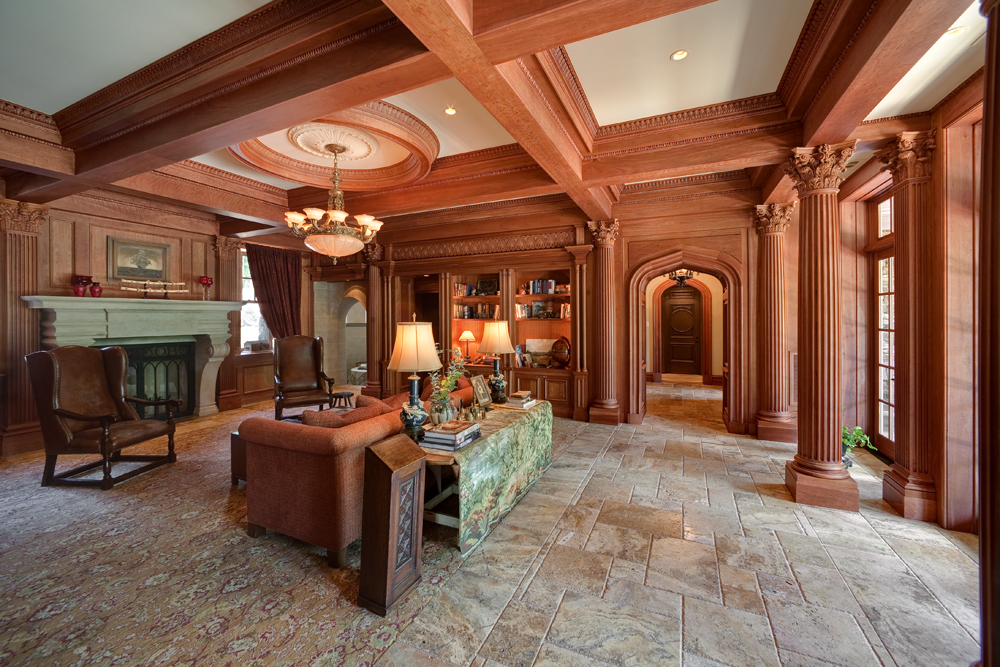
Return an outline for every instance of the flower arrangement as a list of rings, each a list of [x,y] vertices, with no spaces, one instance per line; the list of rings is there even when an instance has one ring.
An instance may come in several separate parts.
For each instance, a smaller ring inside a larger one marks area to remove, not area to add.
[[[430,373],[432,390],[431,399],[432,403],[442,404],[448,401],[449,394],[455,389],[458,379],[466,373],[465,366],[465,360],[459,348],[455,348],[452,352],[451,360],[443,377],[437,370]]]

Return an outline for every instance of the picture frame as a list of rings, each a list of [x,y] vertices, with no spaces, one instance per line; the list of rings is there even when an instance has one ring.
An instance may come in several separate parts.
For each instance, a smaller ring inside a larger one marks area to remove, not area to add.
[[[491,394],[485,378],[480,375],[472,375],[471,380],[477,401],[481,407],[491,404]]]
[[[499,279],[481,279],[477,281],[477,286],[476,290],[480,296],[491,296],[499,294]]]
[[[108,236],[108,279],[150,280],[155,281],[169,281],[170,253],[170,244],[146,242]]]

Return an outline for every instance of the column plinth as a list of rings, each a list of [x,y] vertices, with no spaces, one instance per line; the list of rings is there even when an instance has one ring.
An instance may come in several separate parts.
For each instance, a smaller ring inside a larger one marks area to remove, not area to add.
[[[841,375],[841,300],[840,209],[837,197],[841,180],[839,176],[853,152],[854,142],[795,149],[783,169],[792,179],[800,200],[798,331],[799,359],[799,406],[797,455],[785,465],[785,480],[796,502],[851,511],[859,510],[859,494],[857,484],[850,476],[842,462],[841,427],[842,380]]]
[[[784,442],[797,442],[797,427],[788,409],[789,399],[788,361],[786,344],[784,251],[785,233],[789,225],[794,203],[757,206],[755,212],[756,230],[759,236],[758,263],[759,306],[758,311],[759,369],[758,401],[757,435],[759,439]]]
[[[596,346],[596,363],[594,371],[595,398],[590,407],[589,420],[594,423],[619,424],[619,405],[615,396],[615,382],[613,356],[616,324],[615,314],[614,263],[613,248],[620,226],[616,219],[587,222],[594,239],[595,253],[595,299],[597,314],[597,334],[602,343]]]
[[[367,302],[366,351],[367,383],[361,390],[362,394],[378,398],[382,397],[381,366],[382,335],[385,324],[383,316],[382,299],[382,280],[381,271],[376,262],[384,260],[384,247],[378,244],[372,243],[365,246],[363,250],[366,261]]]

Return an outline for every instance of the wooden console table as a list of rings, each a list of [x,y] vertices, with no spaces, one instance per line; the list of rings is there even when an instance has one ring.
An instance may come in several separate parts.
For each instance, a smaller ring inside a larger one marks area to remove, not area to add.
[[[459,531],[458,545],[463,556],[468,555],[489,532],[494,525],[517,503],[531,484],[550,466],[552,459],[552,407],[547,401],[538,401],[534,407],[526,411],[498,407],[490,411],[480,423],[481,438],[455,453],[426,447],[428,472],[439,479],[443,468],[450,466],[456,469],[457,481],[443,490],[425,505],[424,519],[456,527]],[[444,509],[452,505],[452,512]],[[428,485],[433,484],[433,479],[428,479]]]

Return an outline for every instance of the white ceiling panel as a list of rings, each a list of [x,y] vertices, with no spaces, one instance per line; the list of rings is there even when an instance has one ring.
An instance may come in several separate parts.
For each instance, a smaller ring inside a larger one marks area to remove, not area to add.
[[[428,125],[440,141],[440,152],[438,158],[514,143],[514,139],[456,79],[452,78],[405,93],[387,98],[384,100],[411,113]],[[443,110],[450,106],[456,110],[456,115],[447,115]]]
[[[3,0],[0,4],[0,98],[51,115],[266,4],[267,0],[39,0]]]
[[[287,190],[302,187],[302,184],[281,179],[262,172],[244,163],[235,157],[226,149],[221,149],[193,158],[191,160],[210,166]]]
[[[982,66],[985,61],[985,42],[986,20],[979,12],[980,0],[976,0],[951,27],[966,29],[956,37],[939,39],[878,105],[867,118],[874,119],[928,111]]]
[[[606,125],[775,92],[812,4],[811,0],[719,0],[706,5],[568,45],[567,50],[599,124]],[[689,54],[684,60],[670,61],[670,54],[685,49]]]

